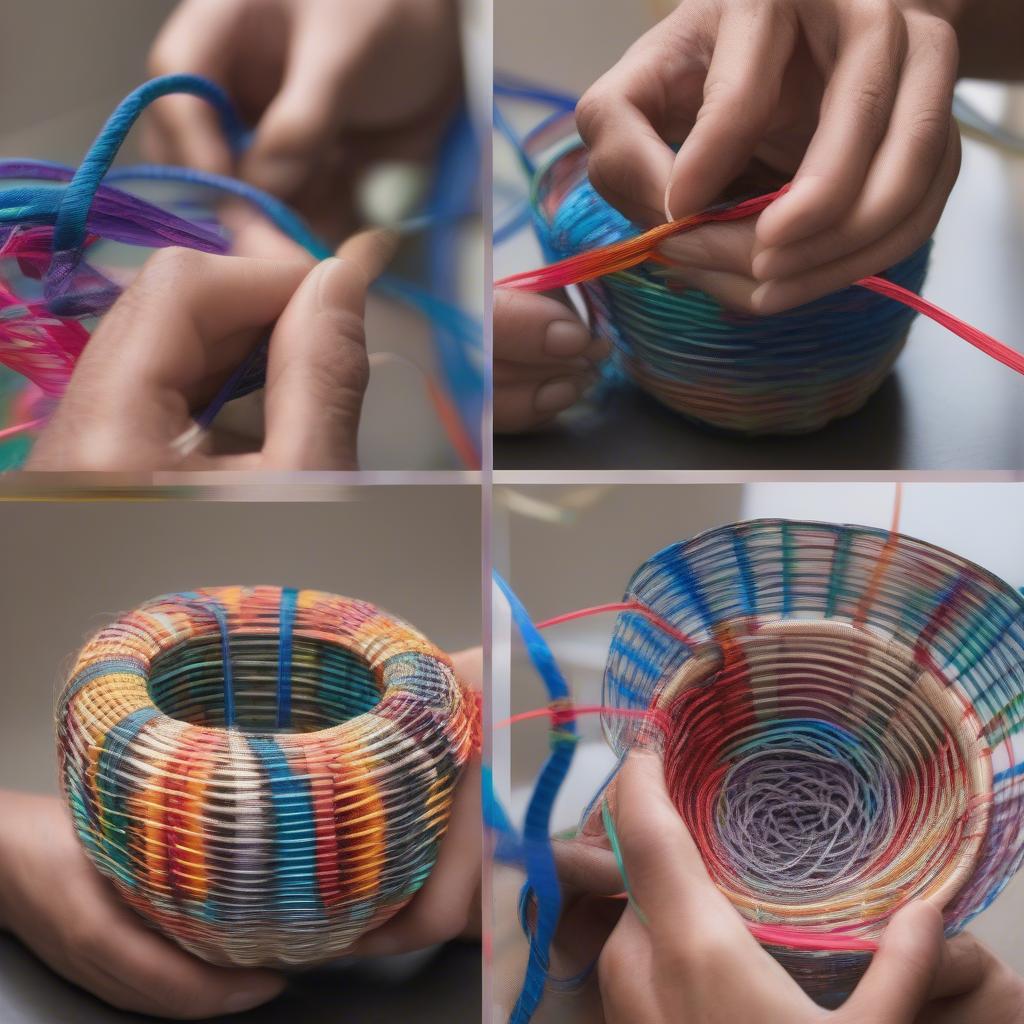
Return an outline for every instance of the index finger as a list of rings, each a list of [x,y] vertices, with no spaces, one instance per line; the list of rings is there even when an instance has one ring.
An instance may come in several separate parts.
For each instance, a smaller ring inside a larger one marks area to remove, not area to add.
[[[775,5],[767,4],[743,7],[728,12],[721,20],[703,91],[703,101],[693,127],[676,156],[664,197],[665,214],[669,220],[696,213],[717,199],[750,161],[778,106],[784,73],[797,39],[795,21]]]
[[[228,375],[247,355],[262,328],[273,325],[307,272],[303,263],[209,255],[185,249],[170,248],[156,254],[102,322],[83,353],[69,389],[110,396],[136,394],[145,402],[156,392],[170,389],[194,400],[196,390],[212,375]]]
[[[149,57],[149,68],[152,74],[194,73],[225,83],[232,36],[236,34],[243,7],[237,0],[222,0],[218,3],[210,3],[206,0],[187,0],[176,9],[159,34]],[[190,96],[167,96],[157,101],[148,112],[150,129],[155,136],[159,159],[214,173],[229,173],[233,163],[233,156],[215,111],[204,101]]]
[[[702,59],[697,55],[702,45],[691,33],[665,21],[637,40],[617,63],[588,89],[575,108],[577,129],[589,151],[587,168],[592,185],[607,201],[635,222],[652,226],[664,222],[664,195],[675,157],[668,140],[680,137],[691,123],[695,109],[692,85],[693,77],[703,71]]]

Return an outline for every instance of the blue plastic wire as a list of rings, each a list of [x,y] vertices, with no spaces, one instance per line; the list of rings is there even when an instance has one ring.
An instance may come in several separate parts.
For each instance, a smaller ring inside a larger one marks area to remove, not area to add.
[[[537,912],[523,985],[510,1018],[510,1024],[528,1024],[543,995],[550,962],[550,950],[561,908],[561,890],[550,840],[552,810],[560,788],[568,772],[575,750],[577,735],[575,720],[567,718],[562,729],[551,736],[551,751],[542,768],[527,808],[523,832],[523,859],[529,886],[537,896]],[[492,577],[508,602],[512,616],[533,665],[544,683],[550,701],[570,701],[571,692],[553,654],[523,605],[504,579],[496,571]]]
[[[214,83],[199,76],[184,74],[160,76],[145,83],[124,99],[103,127],[65,191],[54,229],[54,247],[56,252],[79,250],[85,241],[88,214],[98,187],[106,175],[131,129],[146,108],[157,99],[173,94],[189,94],[205,100],[217,111],[227,139],[234,152],[240,153],[245,146],[248,134],[226,92]]]
[[[217,601],[194,592],[188,592],[182,595],[187,598],[198,608],[210,614],[217,624],[220,640],[223,678],[224,722],[226,729],[234,726],[236,716],[234,694],[234,685],[228,623],[226,614],[223,608]]]
[[[277,693],[277,716],[276,723],[278,728],[286,728],[291,726],[292,714],[292,669],[293,635],[298,593],[296,588],[282,588],[279,611],[279,651]]]

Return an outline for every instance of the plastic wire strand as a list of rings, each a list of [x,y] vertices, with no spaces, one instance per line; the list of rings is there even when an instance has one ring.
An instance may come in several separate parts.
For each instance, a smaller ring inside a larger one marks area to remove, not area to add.
[[[728,208],[711,210],[661,225],[635,237],[556,262],[545,267],[510,275],[497,281],[496,287],[535,292],[543,292],[591,281],[603,276],[627,270],[654,259],[660,262],[668,262],[658,251],[658,246],[668,239],[708,224],[742,219],[759,214],[787,190],[781,190],[746,200]],[[1018,373],[1024,374],[1024,355],[977,328],[970,325],[906,288],[878,276],[871,276],[855,281],[856,285],[909,307],[933,320],[987,355]]]

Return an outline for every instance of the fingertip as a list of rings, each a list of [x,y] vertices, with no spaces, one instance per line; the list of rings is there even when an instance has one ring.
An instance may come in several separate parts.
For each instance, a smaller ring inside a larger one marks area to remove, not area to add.
[[[588,377],[564,377],[547,381],[537,388],[533,400],[534,411],[540,415],[547,416],[562,412],[576,404],[593,381]]]
[[[672,205],[673,181],[670,179],[666,186],[663,199],[663,206],[666,222],[670,223],[678,218],[674,215]]]
[[[882,943],[907,936],[911,936],[918,940],[941,942],[944,927],[942,911],[933,903],[927,900],[914,900],[898,910],[892,917],[883,934]]]
[[[772,247],[762,249],[753,256],[751,263],[751,273],[755,280],[762,282],[768,282],[776,275],[772,273],[779,248]]]
[[[786,307],[784,294],[776,281],[768,281],[756,287],[750,295],[750,305],[753,312],[761,316],[773,315],[783,311]]]
[[[687,181],[687,162],[682,149],[676,155],[668,181],[665,188],[663,204],[664,213],[668,223],[699,212],[694,206],[696,201],[692,197],[693,189],[688,188]]]
[[[567,359],[584,355],[593,342],[590,331],[578,319],[555,319],[548,324],[544,335],[543,348],[545,354],[555,359]]]
[[[777,248],[806,238],[825,227],[828,218],[830,185],[824,178],[805,174],[796,178],[785,192],[764,209],[758,218],[755,230],[756,241],[765,249]]]
[[[359,233],[345,240],[337,249],[335,255],[337,259],[357,267],[364,276],[368,285],[377,279],[394,258],[400,245],[401,237],[398,232],[390,228],[374,228]]]

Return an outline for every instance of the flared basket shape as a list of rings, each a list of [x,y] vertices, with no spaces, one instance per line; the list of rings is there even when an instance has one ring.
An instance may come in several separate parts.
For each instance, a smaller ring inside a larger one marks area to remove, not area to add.
[[[648,606],[692,640],[685,645],[636,612],[619,616],[605,675],[605,703],[617,707],[658,709],[669,724],[667,739],[649,726],[609,715],[604,723],[610,743],[620,755],[639,742],[663,745],[667,784],[712,876],[763,942],[818,1001],[834,1006],[852,990],[891,914],[913,899],[926,898],[944,908],[947,934],[956,933],[1000,893],[1024,858],[1024,599],[1009,585],[957,555],[909,537],[861,527],[760,519],[717,529],[661,551],[636,571],[625,598]]]

